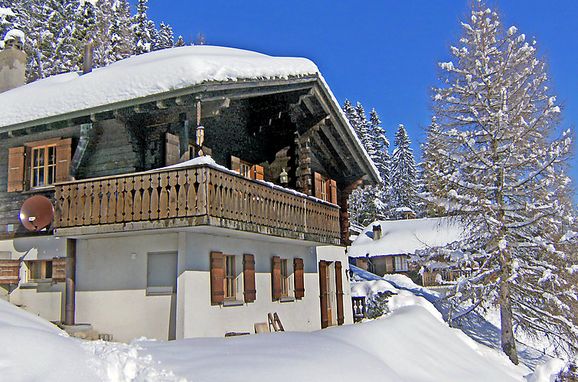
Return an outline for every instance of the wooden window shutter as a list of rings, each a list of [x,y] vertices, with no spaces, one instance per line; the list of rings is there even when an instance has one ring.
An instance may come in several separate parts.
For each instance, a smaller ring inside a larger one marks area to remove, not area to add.
[[[342,266],[340,261],[335,261],[335,274],[336,278],[335,280],[336,284],[337,316],[338,325],[342,325],[344,322],[343,295],[344,295],[343,291],[342,274]]]
[[[294,258],[294,278],[295,290],[294,294],[296,299],[301,299],[305,296],[304,279],[304,266],[303,259],[299,258]]]
[[[224,257],[222,252],[216,252],[214,251],[210,253],[210,272],[211,294],[211,305],[217,305],[223,303],[224,299]]]
[[[255,264],[254,255],[250,254],[243,254],[243,269],[244,291],[244,301],[248,303],[256,301],[256,293],[255,270]]]
[[[258,165],[254,165],[251,167],[251,171],[252,179],[260,180],[264,180],[264,170],[263,166]]]
[[[336,181],[332,179],[329,179],[328,183],[328,190],[327,194],[329,198],[329,202],[335,204],[337,204],[337,188]]]
[[[281,261],[279,256],[272,256],[272,276],[271,274],[272,281],[272,300],[280,300],[282,292],[281,285]]]
[[[329,307],[327,277],[327,273],[328,271],[327,266],[327,262],[323,261],[319,261],[319,271],[320,293],[320,297],[321,319],[321,327],[326,329],[329,325],[329,319],[328,315]]]
[[[235,172],[240,174],[240,158],[233,156],[231,156],[231,170]]]
[[[323,179],[322,175],[316,172],[314,174],[314,196],[318,198],[322,198],[322,179]]]
[[[165,133],[165,164],[166,166],[175,164],[179,162],[180,158],[180,140],[178,136],[170,133]]]
[[[56,147],[56,175],[55,182],[62,182],[70,180],[70,170],[72,154],[72,138],[67,138],[61,140],[57,142]]]
[[[65,282],[66,278],[66,258],[53,258],[52,263],[52,278],[54,282]]]
[[[25,168],[25,147],[20,147],[9,148],[8,168],[8,181],[7,192],[16,192],[24,190]]]

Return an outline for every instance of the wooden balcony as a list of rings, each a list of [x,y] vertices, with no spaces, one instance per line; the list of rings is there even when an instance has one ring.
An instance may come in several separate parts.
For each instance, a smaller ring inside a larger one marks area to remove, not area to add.
[[[155,229],[191,227],[198,226],[211,226],[328,244],[340,244],[339,206],[334,205],[263,182],[247,179],[233,173],[205,165],[192,167],[168,169],[109,177],[61,183],[55,186],[55,200],[56,204],[54,226],[57,235],[70,236]]]

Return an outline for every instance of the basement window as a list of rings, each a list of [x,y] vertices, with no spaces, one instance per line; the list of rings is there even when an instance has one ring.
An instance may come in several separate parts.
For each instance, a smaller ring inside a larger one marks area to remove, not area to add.
[[[29,260],[25,261],[27,272],[27,282],[51,281],[53,276],[53,264],[51,260]]]

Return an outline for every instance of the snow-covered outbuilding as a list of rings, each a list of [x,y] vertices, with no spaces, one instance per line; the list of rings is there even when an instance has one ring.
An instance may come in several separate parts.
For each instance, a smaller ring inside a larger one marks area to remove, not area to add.
[[[367,226],[364,230],[348,249],[349,256],[354,259],[356,265],[379,275],[383,275],[387,273],[408,273],[411,269],[409,260],[417,251],[435,247],[441,247],[456,241],[460,239],[464,228],[456,221],[449,218],[424,218],[420,219],[394,220],[388,221],[377,221]],[[429,275],[429,270],[435,273],[435,269],[429,269],[422,273],[422,283],[429,284],[429,278],[436,276]]]
[[[83,73],[64,73],[0,93],[0,168],[6,169],[0,176],[0,282],[5,298],[45,318],[66,324],[89,323],[95,330],[123,341],[142,336],[162,339],[223,335],[228,332],[252,332],[255,323],[266,322],[268,313],[277,312],[286,330],[312,330],[352,321],[345,249],[349,230],[346,198],[359,183],[375,184],[380,178],[316,66],[308,59],[272,57],[253,52],[222,47],[196,46],[163,50],[137,56]],[[54,216],[42,207],[38,194],[47,198],[54,207]]]

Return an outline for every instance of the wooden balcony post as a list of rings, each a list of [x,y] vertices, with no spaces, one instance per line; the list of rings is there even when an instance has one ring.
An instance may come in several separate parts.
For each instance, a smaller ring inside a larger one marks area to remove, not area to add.
[[[298,191],[302,192],[308,195],[313,195],[313,189],[312,185],[313,179],[311,167],[311,155],[310,138],[301,139],[297,134],[295,140],[297,165],[296,172],[296,184]]]

